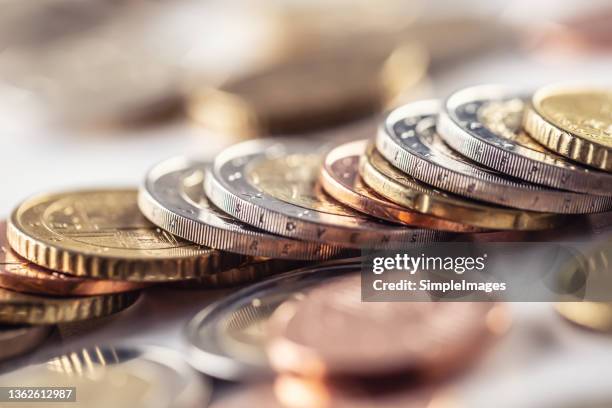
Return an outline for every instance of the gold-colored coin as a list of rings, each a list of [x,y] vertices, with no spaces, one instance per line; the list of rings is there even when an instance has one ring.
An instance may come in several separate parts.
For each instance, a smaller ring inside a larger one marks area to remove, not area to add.
[[[513,230],[535,230],[551,228],[561,224],[567,217],[557,214],[526,211],[481,203],[443,192],[419,181],[395,168],[376,150],[374,146],[370,145],[361,160],[360,167],[360,174],[365,183],[378,193],[393,202],[419,212],[454,221],[483,228]]]
[[[533,95],[532,108],[527,110],[524,120],[525,129],[529,132],[532,137],[550,149],[564,156],[582,163],[608,171],[612,171],[612,90],[606,89],[570,88],[555,86],[540,89]]]
[[[196,278],[236,266],[248,258],[199,246],[178,238],[156,227],[142,216],[137,206],[137,193],[134,189],[123,190],[91,190],[42,195],[26,200],[13,211],[9,222],[7,235],[10,246],[21,256],[43,267],[74,275],[98,278],[137,281],[169,281]]]
[[[557,312],[566,319],[576,324],[593,330],[605,332],[612,332],[612,303],[604,302],[596,302],[585,301],[581,302],[559,302],[554,306]]]
[[[418,84],[425,76],[428,63],[427,54],[423,48],[414,44],[401,45],[394,49],[379,41],[365,41],[360,47],[346,46],[335,49],[315,52],[286,63],[273,66],[251,75],[232,80],[217,89],[206,88],[195,92],[188,102],[188,114],[193,120],[214,131],[246,137],[256,136],[268,133],[273,134],[303,132],[340,124],[378,112],[390,103],[404,91]]]
[[[28,295],[3,289],[0,289],[0,322],[14,324],[53,324],[80,321],[101,317],[116,313],[126,308],[135,302],[138,297],[138,292],[128,292],[105,295],[78,297],[47,297],[32,295]]]

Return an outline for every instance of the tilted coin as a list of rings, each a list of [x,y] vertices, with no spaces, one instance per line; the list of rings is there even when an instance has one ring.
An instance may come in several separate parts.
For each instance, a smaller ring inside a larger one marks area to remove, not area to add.
[[[290,140],[267,139],[246,142],[230,147],[217,156],[213,170],[205,185],[206,193],[213,204],[240,220],[273,233],[302,239],[335,244],[353,248],[398,248],[413,242],[424,242],[443,238],[445,234],[438,231],[410,228],[384,222],[361,214],[337,202],[324,193],[317,181],[323,157],[320,146],[312,143]]]
[[[338,260],[308,267],[269,279],[231,294],[202,310],[188,324],[186,332],[190,344],[188,361],[198,370],[211,376],[228,380],[239,380],[249,378],[260,378],[272,373],[265,352],[264,345],[267,338],[267,321],[278,305],[289,299],[299,298],[305,289],[320,284],[321,280],[360,270],[361,265],[359,260]]]
[[[516,208],[544,212],[567,213],[587,213],[600,212],[612,208],[612,198],[608,197],[589,195],[541,187],[512,178],[481,166],[465,158],[450,148],[437,133],[435,127],[440,104],[436,101],[430,100],[406,105],[391,112],[378,132],[376,146],[383,156],[402,171],[424,182],[439,188],[462,196]]]
[[[417,44],[406,44],[393,49],[387,43],[366,38],[357,48],[348,44],[328,50],[311,53],[295,60],[269,67],[262,71],[230,81],[219,89],[203,89],[195,93],[188,102],[188,113],[197,122],[211,129],[224,133],[252,136],[269,133],[276,134],[308,131],[342,123],[379,112],[385,104],[407,88],[418,83],[425,75],[428,61],[426,52]]]
[[[612,303],[608,302],[599,302],[584,301],[580,302],[560,302],[555,305],[556,311],[567,320],[580,326],[593,330],[604,332],[612,332]]]
[[[26,294],[0,289],[0,322],[14,324],[53,324],[86,320],[105,316],[116,313],[128,307],[138,299],[138,292],[129,292],[90,296],[74,297],[46,297]]]
[[[358,171],[360,157],[365,153],[367,140],[360,140],[340,145],[331,150],[326,156],[321,170],[320,181],[323,188],[328,194],[343,204],[371,216],[393,222],[433,229],[461,232],[473,232],[479,229],[467,225],[445,220],[414,211],[391,202],[380,196],[363,183]]]
[[[0,385],[11,387],[47,387],[74,388],[74,401],[69,403],[78,406],[92,408],[103,408],[115,406],[141,408],[176,408],[207,407],[211,392],[210,382],[193,371],[177,351],[154,346],[136,347],[94,346],[83,350],[68,350],[65,354],[61,354],[44,363],[31,365],[9,373],[0,377]]]
[[[477,86],[459,91],[450,96],[445,102],[438,119],[437,130],[446,143],[463,155],[481,164],[507,175],[516,177],[523,180],[555,188],[598,195],[612,195],[612,174],[587,168],[573,162],[548,150],[529,136],[522,128],[522,120],[526,97],[507,88],[496,86]]]
[[[374,146],[370,145],[361,160],[360,167],[360,174],[365,183],[379,194],[398,204],[417,211],[483,228],[505,230],[535,230],[546,229],[561,225],[567,220],[567,216],[556,214],[520,210],[478,202],[438,190],[399,170],[383,157]]]
[[[43,342],[49,335],[51,331],[51,326],[6,325],[0,325],[0,360],[5,360],[23,354],[35,348]]]
[[[195,243],[222,250],[253,256],[288,259],[316,260],[329,258],[341,252],[342,248],[325,244],[298,240],[270,234],[239,221],[211,205],[204,192],[203,182],[205,173],[209,167],[208,163],[177,157],[160,163],[150,170],[144,184],[139,193],[139,207],[145,217],[164,230]]]
[[[232,267],[244,262],[244,257],[238,256],[199,246],[175,237],[153,225],[141,215],[137,205],[137,192],[131,189],[121,190],[90,190],[40,195],[25,201],[14,210],[9,221],[7,235],[10,246],[21,256],[41,266],[73,275],[96,278],[154,282],[194,278]]]
[[[557,86],[549,86],[537,90],[532,97],[532,108],[527,110],[524,119],[524,127],[533,138],[550,149],[564,156],[590,166],[612,172],[612,90],[604,88],[600,89]]]
[[[478,302],[363,302],[361,296],[361,274],[352,274],[323,284],[311,290],[300,301],[289,301],[280,306],[270,319],[270,338],[267,349],[272,366],[281,372],[316,378],[347,376],[359,377],[407,372],[419,372],[425,375],[441,375],[463,366],[482,351],[482,347],[477,347],[507,328],[508,320],[507,312],[502,304]]]
[[[6,241],[6,221],[0,221],[0,287],[19,292],[59,296],[72,296],[91,295],[131,291],[145,287],[146,283],[131,282],[112,280],[90,279],[64,274],[40,267],[16,254],[8,245]]]

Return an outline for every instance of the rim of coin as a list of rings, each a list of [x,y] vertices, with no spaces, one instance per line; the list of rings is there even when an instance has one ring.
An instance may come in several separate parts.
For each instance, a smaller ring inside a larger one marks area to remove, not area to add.
[[[394,46],[388,41],[375,40],[372,44],[372,38],[363,38],[359,51],[347,44],[313,52],[290,61],[266,67],[254,73],[233,79],[218,88],[204,88],[191,95],[187,104],[187,113],[195,121],[208,127],[230,133],[251,136],[259,134],[283,134],[316,130],[348,122],[357,118],[377,113],[391,100],[407,89],[418,84],[426,75],[428,60],[427,52],[419,43],[405,43]]]
[[[170,281],[193,278],[236,266],[244,262],[245,257],[200,246],[173,236],[150,223],[140,212],[137,205],[137,191],[132,189],[102,189],[64,192],[38,195],[24,201],[12,213],[8,223],[7,236],[10,246],[21,256],[43,267],[73,275],[95,278],[148,282]]]
[[[318,184],[319,167],[323,159],[323,152],[320,145],[288,139],[268,139],[245,142],[229,147],[217,156],[212,171],[208,173],[205,182],[205,191],[211,202],[226,212],[244,222],[276,234],[321,242],[329,242],[351,248],[400,248],[410,243],[435,241],[444,238],[448,233],[432,230],[414,229],[368,217],[338,203],[324,193]]]
[[[612,136],[608,130],[612,124],[608,116],[605,120],[593,117],[597,115],[606,115],[602,107],[612,102],[612,90],[608,88],[599,89],[592,87],[576,85],[549,85],[535,91],[532,97],[530,108],[526,110],[523,123],[525,128],[533,138],[548,148],[559,154],[581,163],[607,171],[612,171]]]
[[[482,85],[463,89],[454,93],[446,99],[438,119],[437,128],[439,135],[454,149],[465,156],[483,165],[508,175],[534,183],[564,190],[599,195],[612,195],[612,174],[584,167],[548,150],[531,138],[522,128],[522,119],[527,96],[503,86],[491,85]]]
[[[504,304],[487,302],[363,302],[361,293],[362,287],[361,274],[352,274],[329,281],[312,289],[302,299],[287,301],[275,310],[269,321],[270,336],[266,348],[271,364],[278,372],[294,374],[309,378],[330,378],[367,377],[387,374],[412,373],[439,376],[464,366],[470,358],[483,349],[474,344],[482,345],[497,334],[505,332],[509,325],[508,312]],[[318,327],[317,334],[308,328]]]
[[[109,381],[116,387],[128,387],[130,374],[138,376],[139,386],[145,381],[149,387],[136,387],[141,395],[134,396],[140,399],[144,394],[146,399],[131,402],[137,406],[166,407],[205,407],[210,399],[212,386],[209,380],[199,375],[185,360],[179,352],[165,347],[146,345],[103,345],[94,345],[83,349],[63,348],[56,354],[44,362],[27,366],[3,376],[2,385],[9,385],[9,381],[30,386],[73,386],[79,377],[92,382],[91,386],[95,388],[97,382]],[[80,403],[87,405],[86,390],[77,386],[79,393],[84,393],[78,396]],[[112,393],[121,392],[121,389],[104,389]],[[113,373],[117,368],[121,371]],[[80,383],[84,388],[87,384]],[[141,405],[144,401],[148,404]]]
[[[52,326],[41,325],[37,326],[32,326],[22,325],[18,326],[6,325],[0,325],[0,359],[4,360],[21,355],[35,348],[47,339],[52,330]]]
[[[253,256],[288,259],[317,260],[330,258],[342,252],[343,248],[325,244],[292,239],[268,233],[236,220],[211,205],[204,192],[203,180],[210,163],[175,156],[158,164],[149,171],[139,192],[138,201],[139,207],[145,217],[161,228],[173,234],[195,243],[222,250]]]
[[[376,140],[376,147],[384,157],[401,170],[428,184],[459,195],[496,204],[527,210],[571,214],[600,212],[612,208],[612,197],[597,196],[552,189],[538,186],[509,177],[481,166],[457,153],[444,143],[435,130],[435,126],[440,107],[438,100],[426,100],[405,105],[391,112],[379,129]]]
[[[125,309],[134,303],[139,298],[139,292],[135,291],[82,297],[46,297],[21,293],[7,290],[0,288],[0,322],[14,324],[51,324],[81,321],[110,315]]]
[[[398,204],[421,212],[425,212],[441,218],[450,219],[483,228],[498,230],[519,230],[523,231],[547,229],[561,225],[567,220],[567,216],[553,213],[545,213],[521,210],[474,201],[439,190],[426,184],[399,170],[380,154],[372,143],[361,158],[360,167],[360,173],[364,182],[379,194]]]
[[[295,296],[308,287],[320,284],[322,279],[359,271],[361,266],[360,259],[351,259],[326,262],[285,273],[240,290],[214,303],[200,311],[186,326],[185,336],[188,346],[189,363],[198,370],[214,377],[232,381],[250,378],[260,378],[267,375],[272,375],[272,371],[267,361],[263,344],[257,344],[265,341],[265,334],[257,340],[258,331],[263,331],[266,326],[265,320],[281,302]],[[227,331],[233,328],[242,331],[247,338],[241,342],[239,338],[230,341]]]
[[[426,228],[456,232],[477,232],[478,228],[464,224],[432,216],[412,210],[392,202],[380,196],[361,180],[358,169],[360,157],[364,155],[368,144],[368,140],[357,140],[336,146],[328,152],[321,168],[320,179],[321,185],[328,194],[343,204],[371,216],[391,222]]]
[[[17,255],[8,245],[6,241],[6,221],[0,220],[0,287],[19,292],[45,295],[64,296],[82,296],[125,292],[145,288],[147,284],[143,283],[113,280],[89,279],[61,273],[43,268]]]

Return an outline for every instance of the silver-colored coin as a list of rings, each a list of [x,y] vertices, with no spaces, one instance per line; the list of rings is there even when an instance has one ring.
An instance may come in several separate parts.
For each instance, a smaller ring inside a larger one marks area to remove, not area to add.
[[[479,163],[502,173],[530,182],[560,189],[597,195],[612,195],[612,174],[587,168],[571,161],[548,150],[533,139],[522,129],[521,122],[527,96],[500,86],[479,86],[462,90],[451,95],[445,102],[438,119],[437,130],[446,143],[465,156]]]
[[[150,170],[139,193],[139,208],[148,219],[161,228],[173,234],[196,243],[217,249],[254,256],[284,259],[314,260],[329,259],[345,250],[339,247],[313,242],[301,241],[268,233],[241,222],[212,206],[204,193],[203,180],[209,164],[180,157],[176,157],[160,163]]]
[[[204,407],[208,406],[212,388],[210,382],[201,376],[186,363],[180,353],[170,349],[155,346],[133,347],[129,346],[113,347],[94,347],[78,350],[69,349],[42,364],[33,364],[1,376],[0,386],[39,387],[76,387],[76,406],[92,408],[101,408],[116,406],[136,408],[175,408]]]
[[[379,151],[400,170],[426,183],[447,191],[470,198],[521,209],[557,213],[589,213],[600,212],[612,208],[612,198],[608,197],[587,195],[542,187],[518,180],[481,166],[456,152],[448,146],[436,132],[436,122],[440,106],[439,101],[429,100],[406,105],[391,112],[377,134],[376,145]]]
[[[268,139],[246,142],[230,147],[217,156],[212,170],[206,178],[205,191],[211,202],[234,217],[249,224],[276,234],[312,241],[331,243],[351,248],[399,248],[411,242],[426,242],[438,240],[449,235],[438,231],[411,228],[392,224],[365,216],[335,201],[324,192],[318,183],[319,173],[324,151],[321,145],[291,140]]]
[[[259,379],[273,373],[266,356],[265,345],[267,338],[267,323],[269,318],[279,305],[287,300],[299,298],[305,290],[319,284],[326,279],[336,277],[346,273],[357,273],[361,267],[360,259],[336,261],[309,267],[284,274],[238,291],[207,307],[200,312],[189,322],[186,332],[187,339],[190,345],[188,351],[190,364],[199,371],[217,378],[229,380],[243,380],[249,378]]]

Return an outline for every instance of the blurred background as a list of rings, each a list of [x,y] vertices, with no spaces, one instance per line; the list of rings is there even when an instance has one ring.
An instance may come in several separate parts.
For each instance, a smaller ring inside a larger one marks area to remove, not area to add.
[[[566,80],[609,81],[612,70],[612,5],[609,1],[547,0],[536,1],[460,0],[451,2],[416,0],[274,0],[257,2],[242,0],[0,0],[0,217],[5,218],[19,201],[36,192],[81,187],[138,185],[149,167],[168,156],[184,154],[212,158],[221,148],[245,139],[270,135],[350,137],[356,132],[370,137],[382,112],[394,106],[418,98],[442,97],[457,88],[480,83],[504,83],[526,88]],[[610,406],[610,375],[612,371],[612,338],[574,329],[560,319],[547,304],[516,304],[516,328],[472,376],[464,380],[461,390],[468,400],[503,406],[587,406],[586,400]],[[194,301],[179,294],[160,306],[152,297],[127,314],[149,326],[148,330],[135,332],[132,325],[114,321],[104,337],[174,346],[178,345],[183,324],[166,305],[189,306]],[[209,294],[198,294],[200,303]]]

